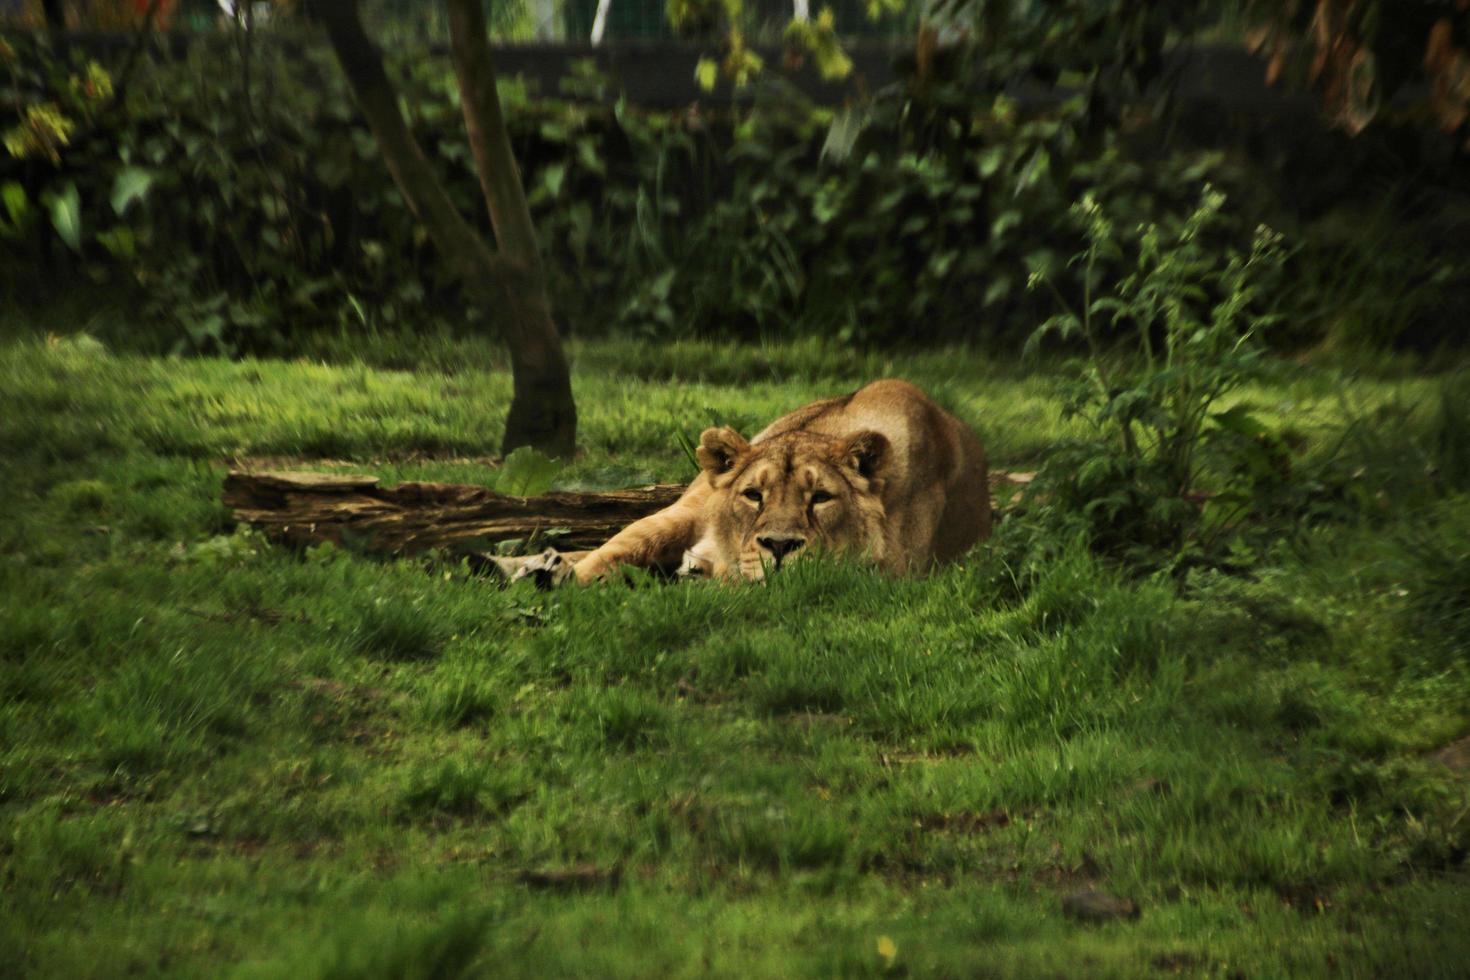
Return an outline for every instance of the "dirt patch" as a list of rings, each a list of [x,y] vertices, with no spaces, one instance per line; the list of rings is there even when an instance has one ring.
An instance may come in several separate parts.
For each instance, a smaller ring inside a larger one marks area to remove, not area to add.
[[[1470,776],[1470,736],[1466,736],[1448,745],[1432,751],[1424,756],[1427,760],[1444,766],[1460,777]]]
[[[375,745],[386,735],[387,729],[379,723],[378,714],[388,696],[386,691],[359,685],[348,685],[331,679],[311,677],[289,681],[286,686],[306,692],[310,720],[315,730],[324,735],[333,735],[355,746],[368,747]]]
[[[1296,883],[1289,882],[1276,885],[1275,891],[1282,902],[1288,907],[1303,913],[1319,914],[1324,913],[1332,907],[1331,895],[1321,888],[1311,883]]]
[[[915,846],[897,852],[875,854],[862,862],[861,868],[864,873],[880,875],[893,886],[911,891],[926,888],[949,888],[955,884],[954,874],[947,868],[936,867],[923,856]]]
[[[1206,965],[1207,961],[1205,957],[1196,953],[1178,951],[1157,954],[1149,961],[1154,969],[1164,972],[1177,973],[1194,973]]]
[[[1026,821],[1034,812],[1027,809],[1014,814],[1002,807],[983,812],[963,810],[952,812],[922,814],[917,818],[916,823],[919,829],[926,832],[941,832],[968,835],[978,835],[1009,826],[1015,820]]]
[[[582,891],[605,888],[614,890],[622,880],[622,869],[617,866],[602,868],[591,863],[562,868],[527,869],[516,874],[516,880],[532,888],[553,891]]]
[[[1093,924],[1122,920],[1136,920],[1141,915],[1137,902],[1095,889],[1083,889],[1068,895],[1062,899],[1061,907],[1065,916],[1080,923]]]
[[[780,720],[790,727],[801,729],[811,729],[828,727],[833,728],[844,728],[852,724],[852,719],[838,714],[816,711],[800,711],[782,716]]]

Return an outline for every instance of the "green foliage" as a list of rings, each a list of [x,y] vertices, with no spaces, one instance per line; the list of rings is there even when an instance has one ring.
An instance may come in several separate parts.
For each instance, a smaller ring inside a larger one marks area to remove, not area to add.
[[[1088,195],[1072,210],[1088,244],[1069,263],[1081,271],[1081,302],[1074,308],[1045,272],[1033,273],[1031,286],[1048,284],[1064,310],[1035,330],[1026,347],[1033,356],[1048,337],[1082,341],[1088,352],[1062,390],[1063,413],[1086,420],[1094,438],[1053,448],[1026,494],[1043,521],[1057,526],[1057,534],[1081,536],[1105,552],[1123,554],[1143,564],[1182,559],[1185,550],[1206,551],[1239,533],[1240,522],[1269,505],[1289,474],[1290,458],[1282,440],[1236,397],[1242,388],[1262,377],[1267,367],[1262,334],[1275,320],[1266,303],[1284,260],[1279,236],[1262,226],[1248,255],[1220,251],[1210,240],[1219,222],[1225,196],[1206,185],[1197,208],[1175,228],[1141,225],[1134,235],[1120,230],[1096,199]],[[1110,291],[1099,288],[1100,270],[1110,262],[1133,266]]]
[[[1404,616],[1406,632],[1423,639],[1428,649],[1417,660],[1417,665],[1441,669],[1470,667],[1470,521],[1467,517],[1467,502],[1463,496],[1439,506],[1439,520],[1405,533],[1403,581],[1400,587],[1407,601]]]
[[[423,766],[409,773],[400,798],[400,808],[405,818],[420,819],[427,815],[468,816],[501,812],[513,806],[527,794],[520,774],[482,759],[446,758]]]
[[[369,135],[354,124],[351,104],[319,52],[301,58],[284,44],[237,45],[227,35],[197,40],[181,61],[144,61],[118,106],[90,118],[51,165],[19,159],[0,162],[0,171],[49,211],[56,235],[80,258],[71,274],[137,295],[157,327],[142,343],[182,351],[279,351],[315,330],[391,326],[403,306],[422,306],[426,277],[411,275],[424,245],[390,187]],[[41,36],[16,46],[19,69],[49,93],[70,89],[66,58],[50,51]],[[29,268],[46,261],[43,229],[13,220],[4,233],[14,287],[23,291]]]
[[[1131,62],[1135,33],[1159,49],[1159,27],[1179,29],[1155,3],[1133,14],[1111,4],[1053,5],[990,4],[1008,41],[982,58],[967,47],[933,49],[906,82],[834,114],[763,82],[749,111],[650,112],[625,103],[599,103],[612,86],[586,63],[561,83],[568,102],[505,79],[506,107],[564,333],[627,332],[650,339],[823,337],[856,344],[965,341],[1014,350],[1052,307],[1023,286],[1039,270],[1074,304],[1082,292],[1078,269],[1062,260],[1083,244],[1067,210],[1087,192],[1106,203],[1119,226],[1172,222],[1192,209],[1201,179],[1232,189],[1210,244],[1246,248],[1262,202],[1261,178],[1208,153],[1170,153],[1137,123],[1116,118],[1116,104],[1152,105],[1143,94],[1152,61]],[[495,310],[469,310],[401,200],[324,50],[284,30],[244,46],[227,37],[202,38],[177,62],[142,60],[119,106],[88,121],[55,164],[42,155],[0,161],[0,276],[16,296],[34,295],[61,276],[148,310],[149,327],[105,334],[111,340],[157,350],[284,354],[311,352],[339,337],[397,333],[428,315],[450,330],[494,329]],[[1453,212],[1403,228],[1396,203],[1372,223],[1346,204],[1334,221],[1283,219],[1303,248],[1291,261],[1296,283],[1280,297],[1293,325],[1275,336],[1292,346],[1455,342],[1459,224]],[[462,214],[483,215],[451,71],[443,60],[407,54],[399,71],[411,124]],[[14,59],[41,97],[68,91],[87,70],[32,40],[16,42]],[[1044,110],[1024,113],[997,91],[1024,77],[1061,81],[1079,94]],[[1110,289],[1129,270],[1111,261],[1098,266],[1098,289]]]
[[[1445,486],[1455,491],[1470,492],[1470,371],[1462,371],[1441,382],[1430,431],[1432,471]]]
[[[1460,246],[1466,239],[1467,217],[1458,191],[1432,179],[1401,180],[1367,193],[1336,192],[1325,213],[1317,214],[1321,205],[1303,207],[1306,217],[1283,214],[1282,231],[1299,246],[1289,263],[1289,288],[1280,291],[1279,302],[1284,321],[1277,335],[1287,347],[1307,347],[1317,344],[1332,351],[1380,353],[1389,349],[1428,351],[1459,346],[1463,339],[1461,305],[1466,299],[1457,284],[1466,280],[1468,255]],[[1320,167],[1303,158],[1298,166],[1321,182]]]
[[[0,188],[0,201],[4,206],[4,213],[0,215],[0,238],[14,238],[22,234],[30,212],[30,203],[24,187],[18,181],[7,181]]]
[[[137,167],[130,167],[119,171],[114,181],[111,197],[111,204],[114,212],[120,217],[125,216],[128,209],[133,203],[146,197],[154,181],[154,175],[148,170]]]
[[[348,639],[352,649],[365,654],[395,660],[411,660],[433,658],[442,651],[447,631],[419,602],[396,597],[379,596],[359,603],[354,621],[348,623]]]
[[[1196,30],[1212,22],[1219,6],[1211,0],[1125,0],[930,0],[927,7],[932,24],[968,34],[975,44],[966,54],[977,61],[971,68],[990,84],[1023,77],[1050,85],[1063,80],[1082,89],[1100,127],[1116,125],[1119,114],[1127,104],[1152,105],[1166,67],[1164,55],[1170,49],[1189,40]]]
[[[519,497],[537,496],[549,490],[561,470],[561,464],[530,447],[520,447],[512,452],[505,458],[496,480],[496,492]]]
[[[22,86],[44,86],[49,98],[15,106],[19,117],[0,139],[9,155],[15,158],[42,157],[55,164],[60,162],[62,153],[70,144],[80,119],[83,125],[93,123],[95,115],[111,102],[114,93],[112,79],[107,71],[94,60],[76,64],[71,73],[63,63],[43,61],[38,64],[21,58],[12,45],[0,38],[0,60],[9,74],[12,92],[18,93]]]
[[[785,33],[786,41],[809,54],[822,79],[831,80],[844,78],[851,70],[853,64],[840,45],[835,32],[835,18],[831,7],[823,6],[815,18],[804,20],[793,20],[787,27]]]
[[[606,177],[561,166],[549,171],[562,206],[549,209],[549,185],[531,194],[548,241],[570,243],[575,254],[551,267],[576,269],[583,282],[605,281],[608,294],[635,283],[613,323],[653,337],[707,334],[755,338],[810,332],[851,342],[876,343],[920,336],[929,341],[964,337],[1003,343],[1022,340],[1021,326],[1038,310],[1021,289],[1030,270],[1053,266],[1068,205],[1090,187],[1103,188],[1133,219],[1159,218],[1190,198],[1200,177],[1216,168],[1212,158],[1171,158],[1144,169],[1113,143],[1094,158],[1082,157],[1083,104],[1070,103],[1053,114],[1023,119],[1003,97],[977,110],[972,102],[949,122],[926,121],[924,102],[893,92],[863,115],[845,114],[819,145],[808,114],[759,109],[741,125],[723,163],[707,146],[625,108],[616,117],[635,146],[648,142],[654,164],[636,191],[622,192]],[[598,241],[615,233],[617,214],[625,208],[633,231],[623,249],[593,262]],[[601,233],[577,200],[594,179],[603,197]]]
[[[74,252],[80,252],[82,245],[82,234],[79,195],[75,184],[67,183],[59,193],[46,192],[42,195],[41,202],[48,210],[53,228],[64,243]]]
[[[1171,158],[1141,167],[1116,140],[1087,143],[1088,109],[1081,101],[1025,118],[1008,102],[946,86],[888,92],[833,139],[825,113],[783,96],[762,95],[751,114],[649,112],[620,102],[611,108],[544,97],[531,101],[507,83],[506,107],[561,319],[574,332],[628,331],[662,339],[695,336],[748,338],[810,334],[866,344],[908,338],[1019,341],[1037,309],[1021,288],[1032,268],[1053,262],[1068,205],[1092,187],[1139,220],[1159,218],[1189,200],[1200,174],[1216,170],[1211,159]],[[81,246],[69,274],[136,295],[148,309],[154,334],[125,342],[183,351],[288,353],[331,333],[395,332],[410,314],[458,315],[463,304],[396,192],[331,63],[287,34],[243,52],[227,38],[202,39],[177,63],[143,61],[117,112],[98,119],[54,168],[37,160],[0,162],[7,209],[0,209],[0,251],[17,294],[36,287],[29,271],[49,262],[49,236],[28,213],[36,201],[67,202],[68,243]],[[452,75],[444,61],[413,57],[400,73],[414,128],[463,214],[482,214]],[[570,96],[606,90],[607,80],[585,69],[563,82]],[[35,44],[20,54],[37,72],[62,60]]]

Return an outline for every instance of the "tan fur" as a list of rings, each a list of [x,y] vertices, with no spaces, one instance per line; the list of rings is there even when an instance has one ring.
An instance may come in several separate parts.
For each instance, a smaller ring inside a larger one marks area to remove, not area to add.
[[[575,579],[586,584],[622,565],[684,570],[726,578],[762,579],[767,570],[819,549],[861,555],[893,573],[904,573],[956,558],[990,533],[991,512],[984,451],[971,431],[911,383],[883,379],[844,397],[815,402],[778,419],[748,442],[731,428],[705,430],[698,451],[701,473],[676,503],[631,525],[574,565]]]

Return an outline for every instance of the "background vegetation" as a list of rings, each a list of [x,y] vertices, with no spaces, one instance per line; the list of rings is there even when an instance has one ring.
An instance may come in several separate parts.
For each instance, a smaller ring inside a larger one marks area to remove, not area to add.
[[[1055,35],[1007,25],[1013,46],[975,58],[941,58],[859,111],[815,108],[768,78],[750,108],[652,112],[615,100],[607,79],[585,70],[549,93],[505,85],[508,114],[565,333],[757,339],[811,335],[858,343],[972,341],[1011,351],[1049,311],[1022,288],[1033,271],[1048,271],[1068,290],[1069,208],[1086,190],[1113,209],[1123,234],[1140,222],[1178,220],[1207,178],[1229,192],[1218,233],[1242,244],[1262,221],[1285,232],[1294,254],[1280,345],[1407,346],[1426,351],[1455,341],[1466,311],[1464,170],[1422,128],[1385,122],[1356,141],[1270,114],[1232,117],[1138,93],[1161,69],[1115,62],[1105,45],[1059,46]],[[44,119],[34,120],[36,147],[0,162],[0,254],[8,295],[46,305],[60,278],[110,297],[125,289],[151,326],[96,323],[96,330],[159,350],[292,353],[324,334],[420,325],[425,315],[470,331],[491,329],[465,305],[400,199],[324,48],[278,32],[264,37],[203,34],[178,59],[136,59],[121,93],[87,80],[99,70],[83,52],[56,53],[42,36],[12,37],[0,55],[11,89],[72,119],[64,153]],[[414,51],[398,65],[413,124],[463,214],[484,217],[449,64]],[[1023,111],[1005,93],[1008,78],[1063,77],[1090,59],[1118,66],[1059,100]]]

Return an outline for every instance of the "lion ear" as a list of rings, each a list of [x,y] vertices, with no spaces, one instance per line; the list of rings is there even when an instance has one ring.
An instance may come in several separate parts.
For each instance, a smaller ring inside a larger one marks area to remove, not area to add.
[[[696,452],[697,461],[703,470],[712,477],[729,471],[734,465],[737,459],[749,449],[749,442],[733,429],[728,427],[706,429],[701,435],[699,447]]]
[[[864,477],[870,479],[878,475],[886,463],[890,443],[883,434],[870,430],[865,430],[854,435],[844,444],[838,455],[839,461],[855,470]]]

